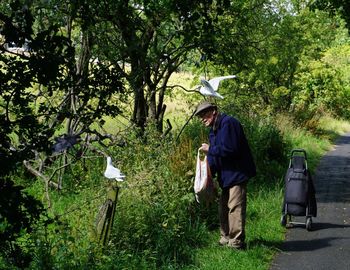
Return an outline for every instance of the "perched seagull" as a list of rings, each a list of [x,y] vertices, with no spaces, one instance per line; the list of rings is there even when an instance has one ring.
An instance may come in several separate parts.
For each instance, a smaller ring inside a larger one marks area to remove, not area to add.
[[[220,81],[226,79],[230,79],[238,77],[235,75],[229,75],[227,76],[215,77],[211,79],[208,81],[204,79],[202,79],[200,80],[202,85],[200,88],[199,92],[203,95],[206,96],[210,96],[219,98],[223,99],[223,96],[218,93],[217,92],[219,85]]]
[[[112,161],[111,157],[108,156],[107,159],[107,164],[106,171],[105,169],[104,175],[106,178],[113,179],[113,178],[117,180],[118,181],[124,181],[125,175],[117,168],[112,165]]]

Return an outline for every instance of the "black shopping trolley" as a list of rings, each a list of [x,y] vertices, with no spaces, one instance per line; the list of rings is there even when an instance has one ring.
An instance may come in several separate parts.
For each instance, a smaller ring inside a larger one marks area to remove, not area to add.
[[[285,177],[285,191],[282,210],[281,225],[290,227],[294,225],[305,225],[307,230],[311,230],[312,226],[312,217],[316,217],[317,213],[317,208],[315,196],[315,190],[311,176],[307,164],[307,155],[305,149],[293,149],[291,153],[289,165]],[[292,220],[292,216],[305,216],[306,218],[305,222],[297,222]]]

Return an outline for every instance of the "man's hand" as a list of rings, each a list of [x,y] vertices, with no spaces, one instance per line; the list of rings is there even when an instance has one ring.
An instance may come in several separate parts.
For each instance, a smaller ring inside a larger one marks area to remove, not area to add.
[[[206,154],[207,154],[209,149],[209,145],[205,143],[203,143],[201,147],[200,146],[199,150],[205,153]]]

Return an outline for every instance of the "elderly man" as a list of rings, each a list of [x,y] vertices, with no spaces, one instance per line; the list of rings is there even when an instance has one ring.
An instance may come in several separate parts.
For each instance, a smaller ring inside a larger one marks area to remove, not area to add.
[[[220,224],[220,236],[219,244],[231,247],[237,249],[245,249],[245,230],[247,191],[247,183],[249,178],[255,176],[256,170],[251,151],[244,133],[242,126],[238,120],[232,117],[219,112],[217,106],[211,102],[204,101],[198,105],[195,113],[206,127],[210,127],[209,140],[209,144],[203,143],[200,150],[207,154],[208,160],[212,175],[217,177],[218,182],[222,190],[220,198],[219,208]]]

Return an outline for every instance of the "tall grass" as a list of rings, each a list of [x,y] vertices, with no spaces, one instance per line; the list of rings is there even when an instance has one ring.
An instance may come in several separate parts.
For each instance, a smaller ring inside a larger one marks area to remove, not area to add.
[[[208,236],[210,242],[207,246],[195,250],[196,254],[196,262],[192,265],[185,268],[186,269],[267,269],[268,266],[279,245],[283,239],[283,229],[277,221],[280,219],[281,189],[277,186],[270,189],[263,189],[259,192],[252,192],[248,187],[249,197],[248,195],[247,225],[246,229],[247,235],[247,249],[244,251],[235,251],[226,247],[220,247],[218,244],[219,234],[217,229]]]
[[[341,120],[334,119],[329,116],[322,117],[318,119],[316,128],[311,132],[298,124],[289,116],[283,115],[279,115],[276,119],[277,125],[279,126],[285,140],[288,142],[290,150],[296,148],[302,148],[306,150],[308,159],[308,165],[312,172],[316,167],[321,156],[332,147],[332,143],[338,136],[343,134],[347,131],[350,130],[350,126],[348,122]]]
[[[147,129],[145,138],[139,138],[131,130],[124,147],[113,147],[108,150],[114,162],[127,176],[125,182],[120,184],[120,191],[113,230],[107,247],[100,247],[93,236],[93,228],[98,209],[105,199],[105,191],[108,184],[103,177],[105,162],[103,158],[87,160],[84,166],[77,164],[64,179],[64,191],[50,191],[52,206],[47,212],[55,219],[41,223],[29,242],[34,254],[31,269],[102,269],[267,269],[284,238],[284,228],[280,226],[280,217],[283,192],[283,176],[288,163],[289,151],[294,148],[304,148],[307,152],[311,169],[314,170],[320,158],[331,146],[328,127],[332,126],[337,133],[349,130],[349,124],[329,118],[319,119],[317,134],[311,133],[298,126],[286,116],[279,116],[271,119],[238,115],[243,125],[257,163],[258,175],[248,183],[247,234],[247,251],[235,251],[218,245],[219,234],[216,202],[208,206],[198,204],[194,199],[193,186],[196,151],[202,142],[207,140],[208,132],[197,120],[193,120],[186,128],[179,140],[175,141],[176,135],[162,139],[156,128],[150,125]],[[25,173],[21,178],[21,183],[27,183],[27,190],[39,199],[45,198],[42,182],[26,179]]]

